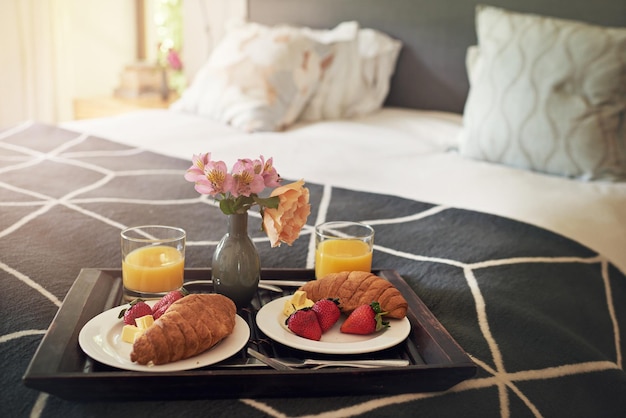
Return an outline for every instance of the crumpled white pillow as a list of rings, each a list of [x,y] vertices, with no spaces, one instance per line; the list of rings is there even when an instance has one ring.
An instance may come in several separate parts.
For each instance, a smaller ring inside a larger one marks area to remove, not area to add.
[[[311,121],[346,118],[367,114],[381,108],[386,97],[401,46],[400,42],[379,31],[360,28],[356,21],[343,22],[329,30],[315,30],[304,27],[279,26],[270,27],[255,23],[242,23],[232,26],[201,69],[190,86],[169,109],[207,116],[247,131],[276,131],[284,129],[298,120]]]
[[[321,77],[321,64],[334,53],[331,45],[319,42],[308,36],[301,29],[288,26],[269,27],[254,23],[242,23],[229,29],[226,35],[213,52],[208,61],[199,71],[190,87],[185,91],[180,99],[171,106],[172,110],[194,113],[215,119],[247,131],[275,131],[284,129],[295,121],[316,89]]]
[[[306,121],[315,121],[329,119],[349,118],[368,114],[381,108],[389,91],[390,81],[395,69],[402,43],[377,30],[366,28],[359,28],[357,22],[346,22],[354,32],[354,37],[349,40],[326,37],[333,40],[333,46],[336,52],[333,61],[324,67],[321,81],[299,119]]]
[[[602,27],[574,21],[513,12],[489,6],[478,6],[477,14],[478,47],[469,47],[467,60],[470,89],[464,112],[464,127],[460,137],[460,153],[468,157],[551,174],[587,180],[626,181],[626,29]]]

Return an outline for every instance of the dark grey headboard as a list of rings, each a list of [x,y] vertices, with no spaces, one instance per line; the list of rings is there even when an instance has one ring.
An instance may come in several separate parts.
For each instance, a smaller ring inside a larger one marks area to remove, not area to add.
[[[626,0],[495,0],[478,2],[473,0],[248,0],[248,16],[250,20],[270,25],[283,23],[320,28],[330,28],[343,21],[356,20],[364,27],[379,29],[404,42],[386,105],[413,108],[462,112],[468,90],[468,83],[465,67],[465,56],[467,47],[475,43],[474,17],[475,5],[482,3],[517,11],[577,20],[609,26],[626,26]]]

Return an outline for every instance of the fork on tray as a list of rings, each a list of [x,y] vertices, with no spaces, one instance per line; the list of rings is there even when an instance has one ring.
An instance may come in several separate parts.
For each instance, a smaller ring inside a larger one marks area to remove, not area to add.
[[[284,370],[309,367],[313,370],[329,367],[343,367],[366,368],[391,367],[404,367],[410,364],[408,360],[402,359],[385,359],[363,360],[329,360],[313,359],[283,358],[269,357],[249,347],[247,353],[272,367]]]

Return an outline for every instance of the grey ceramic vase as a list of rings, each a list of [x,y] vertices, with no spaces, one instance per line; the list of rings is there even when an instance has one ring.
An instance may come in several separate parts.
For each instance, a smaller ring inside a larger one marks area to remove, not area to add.
[[[257,250],[247,231],[248,213],[228,215],[228,231],[220,241],[217,246],[212,259],[212,278],[216,292],[228,297],[234,301],[239,309],[249,305],[250,301],[257,291],[261,273],[260,258]]]

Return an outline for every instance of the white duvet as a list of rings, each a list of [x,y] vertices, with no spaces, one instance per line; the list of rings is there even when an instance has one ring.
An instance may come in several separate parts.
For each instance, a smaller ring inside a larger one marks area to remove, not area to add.
[[[626,183],[593,183],[540,174],[462,157],[454,150],[463,119],[460,115],[438,112],[386,108],[374,114],[357,119],[298,124],[284,132],[249,134],[202,117],[165,110],[140,111],[115,117],[68,122],[62,127],[99,136],[159,153],[190,160],[193,154],[211,152],[214,159],[224,160],[229,166],[238,158],[272,157],[281,177],[359,190],[395,195],[421,201],[490,213],[529,223],[561,234],[575,240],[604,255],[626,273]]]

